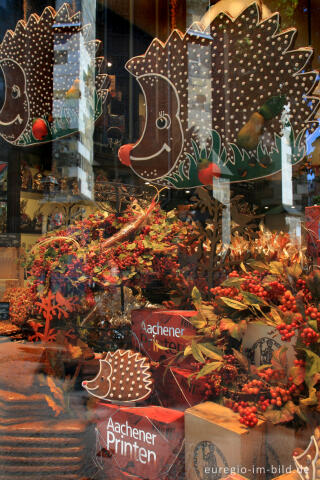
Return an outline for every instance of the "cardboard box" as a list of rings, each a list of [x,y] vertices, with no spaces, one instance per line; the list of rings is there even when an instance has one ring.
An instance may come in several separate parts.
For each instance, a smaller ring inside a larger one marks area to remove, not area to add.
[[[148,357],[150,361],[157,362],[167,365],[169,361],[173,360],[172,365],[178,365],[174,360],[177,353],[183,351],[188,341],[183,337],[197,334],[196,331],[189,319],[193,317],[198,313],[195,311],[180,311],[152,309],[142,309],[140,310],[134,310],[131,315],[132,327],[132,340],[133,348],[140,351],[144,355]],[[190,366],[193,357],[189,355],[183,363],[179,363],[180,367]],[[169,349],[167,351],[156,347],[156,343]]]
[[[263,469],[265,460],[264,453],[265,431],[265,422],[260,420],[254,428],[248,429],[240,424],[238,415],[226,407],[210,402],[206,402],[185,411],[186,470],[186,480],[196,480],[208,478],[222,478],[232,473],[244,475],[250,480],[265,479],[265,474]]]
[[[272,478],[275,476],[288,473],[296,469],[293,459],[293,453],[298,449],[303,451],[308,447],[311,437],[314,433],[315,428],[319,425],[319,417],[314,412],[309,418],[306,426],[296,431],[283,425],[274,425],[270,422],[267,423],[266,432],[266,468],[273,473]]]
[[[184,477],[184,465],[180,458],[184,453],[184,413],[156,406],[129,408],[110,404],[98,403],[95,414],[96,430],[96,462],[105,473],[108,480],[118,480],[122,478],[140,478],[146,480],[172,480]]]
[[[266,448],[266,467],[270,472],[272,477],[288,472],[287,467],[290,473],[294,469],[293,454],[296,447],[296,435],[294,430],[281,425],[274,425],[268,421],[266,429],[266,440],[265,444]]]
[[[277,330],[271,326],[253,323],[250,323],[242,340],[243,351],[251,363],[258,367],[262,365],[270,364],[273,352],[283,346],[287,348],[286,354],[288,363],[288,368],[292,367],[296,358],[294,346],[296,342],[296,337],[291,338],[290,342],[285,342],[281,340],[281,336]]]
[[[154,387],[157,400],[164,407],[184,410],[202,402],[204,398],[204,393],[206,390],[206,380],[202,378],[195,380],[194,378],[190,385],[188,380],[193,371],[174,367],[159,366],[153,370]]]

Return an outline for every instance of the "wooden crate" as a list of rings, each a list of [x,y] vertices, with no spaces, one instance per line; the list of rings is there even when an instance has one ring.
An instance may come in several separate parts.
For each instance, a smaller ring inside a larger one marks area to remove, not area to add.
[[[186,469],[186,480],[196,480],[209,477],[216,478],[222,478],[232,473],[243,475],[253,480],[265,479],[264,467],[265,421],[259,421],[255,428],[247,429],[239,423],[239,416],[230,409],[212,402],[206,402],[185,410]]]

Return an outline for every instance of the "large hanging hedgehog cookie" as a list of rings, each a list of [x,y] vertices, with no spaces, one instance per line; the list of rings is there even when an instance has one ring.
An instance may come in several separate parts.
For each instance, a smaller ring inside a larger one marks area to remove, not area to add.
[[[96,377],[90,381],[83,381],[82,386],[92,395],[98,398],[114,403],[129,404],[144,400],[148,398],[152,392],[152,381],[150,371],[150,365],[146,357],[142,357],[140,353],[135,352],[131,350],[119,350],[113,353],[108,352],[104,360],[100,360],[100,369]]]
[[[212,181],[213,176],[221,176],[233,182],[262,178],[273,174],[281,169],[282,132],[286,131],[293,165],[305,156],[305,128],[314,129],[316,123],[311,123],[319,101],[313,94],[317,81],[317,72],[309,70],[313,50],[309,47],[292,50],[296,30],[292,28],[281,32],[278,12],[260,21],[259,6],[254,2],[235,19],[225,13],[219,14],[206,29],[199,24],[192,25],[185,35],[177,30],[173,31],[165,44],[155,38],[144,55],[132,58],[126,65],[127,70],[135,76],[145,96],[146,108],[146,122],[143,135],[135,145],[124,145],[119,152],[120,161],[129,166],[138,176],[147,181],[183,188],[195,186]]]
[[[45,8],[41,16],[32,13],[27,23],[22,20],[18,22],[14,31],[8,30],[0,46],[0,66],[5,80],[5,101],[0,113],[0,136],[12,144],[24,146],[54,140],[73,133],[79,130],[79,106],[81,100],[82,106],[90,110],[88,112],[95,121],[102,113],[102,107],[107,95],[108,79],[106,74],[99,73],[104,59],[94,57],[100,42],[92,37],[92,25],[82,25],[79,11],[73,16],[65,3],[57,12],[51,7]]]
[[[320,480],[320,457],[319,453],[320,443],[320,427],[316,427],[314,433],[311,437],[309,444],[306,449],[307,450],[302,451],[302,449],[298,448],[294,451],[293,459],[298,473],[301,480]]]

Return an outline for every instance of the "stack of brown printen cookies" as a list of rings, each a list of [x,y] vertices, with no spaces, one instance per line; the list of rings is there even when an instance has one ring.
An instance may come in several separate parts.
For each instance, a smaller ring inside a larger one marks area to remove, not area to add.
[[[41,393],[41,388],[37,387],[37,377],[41,363],[41,348],[35,348],[22,344],[8,342],[8,345],[0,344],[0,354],[1,370],[7,368],[6,376],[0,373],[0,480],[79,480],[84,477],[83,472],[85,467],[86,451],[87,425],[84,421],[64,416],[56,418],[46,399],[46,393]],[[12,384],[16,382],[20,379],[20,385],[16,383],[16,389]],[[6,352],[8,354],[7,362],[3,359]],[[25,377],[21,378],[24,371]],[[13,350],[15,355],[13,359]]]

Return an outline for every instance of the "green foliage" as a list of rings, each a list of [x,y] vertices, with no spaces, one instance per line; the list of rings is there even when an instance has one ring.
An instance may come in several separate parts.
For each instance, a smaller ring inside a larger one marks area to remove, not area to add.
[[[193,154],[187,154],[187,159],[182,160],[179,166],[179,171],[171,174],[165,179],[176,188],[191,188],[201,185],[198,176],[199,165],[202,160],[206,159],[210,162],[217,164],[221,170],[221,175],[222,179],[227,179],[232,182],[246,181],[265,178],[280,171],[282,167],[282,137],[275,133],[275,143],[269,152],[260,141],[255,151],[249,152],[233,143],[229,144],[228,148],[221,149],[221,138],[219,134],[216,130],[212,130],[211,135],[211,146],[200,149],[199,145],[192,139]],[[290,124],[290,145],[291,149],[292,165],[298,163],[305,155],[305,146],[303,142],[304,130],[299,133],[295,139],[293,130]]]

